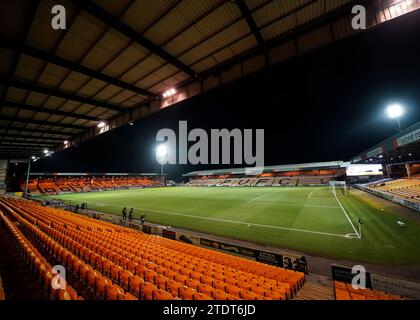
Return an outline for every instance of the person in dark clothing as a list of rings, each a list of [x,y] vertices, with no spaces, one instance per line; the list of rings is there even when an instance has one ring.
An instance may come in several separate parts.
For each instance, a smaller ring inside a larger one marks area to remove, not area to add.
[[[145,220],[145,214],[142,214],[141,217],[141,224],[144,224]]]
[[[125,206],[122,211],[123,222],[124,221],[126,221],[127,217],[127,210]]]
[[[133,208],[131,208],[128,216],[130,223],[133,219]]]
[[[85,209],[85,205],[84,201],[81,205],[81,209],[84,210]]]
[[[78,213],[79,208],[79,204],[76,204],[75,208],[75,212]]]

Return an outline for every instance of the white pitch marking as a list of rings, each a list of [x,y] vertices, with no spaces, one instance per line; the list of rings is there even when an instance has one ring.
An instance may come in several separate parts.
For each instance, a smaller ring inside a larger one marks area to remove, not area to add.
[[[264,193],[266,194],[259,195],[259,196],[248,201],[246,202],[249,203],[253,202],[259,199],[268,195],[269,194],[271,193]]]
[[[308,196],[308,198],[309,200],[312,194],[312,191],[311,191]]]
[[[285,206],[292,206],[307,207],[311,207],[328,208],[333,208],[338,209],[341,207],[337,206],[320,205],[316,205],[298,204],[285,203],[277,202],[266,202],[259,201],[255,202],[252,202],[253,205],[262,204],[274,205]]]
[[[359,239],[360,238],[362,237],[360,235],[353,224],[346,211],[339,200],[335,193],[331,190],[331,194],[332,192],[334,196],[342,210],[350,224],[355,232],[355,233]]]
[[[147,211],[151,212],[160,213],[171,215],[188,217],[193,218],[214,221],[246,225],[266,228],[295,231],[299,232],[316,234],[332,236],[345,238],[350,239],[345,235],[323,232],[309,230],[293,228],[260,224],[251,223],[239,221],[235,221],[216,218],[206,217],[184,214],[176,212],[150,209],[134,207],[134,209]],[[106,205],[113,207],[121,208],[120,206],[110,205]],[[98,203],[91,202],[91,203],[98,204]]]

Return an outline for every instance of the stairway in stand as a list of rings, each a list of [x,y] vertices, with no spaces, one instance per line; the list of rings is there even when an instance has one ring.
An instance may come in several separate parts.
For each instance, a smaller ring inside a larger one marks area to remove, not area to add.
[[[306,282],[304,286],[300,289],[296,296],[292,299],[297,300],[335,300],[333,288],[331,287],[316,283],[312,282]]]

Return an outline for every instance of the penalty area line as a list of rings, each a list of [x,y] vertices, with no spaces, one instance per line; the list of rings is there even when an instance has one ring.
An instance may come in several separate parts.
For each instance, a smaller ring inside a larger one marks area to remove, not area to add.
[[[360,234],[359,234],[351,220],[346,211],[339,200],[336,194],[331,190],[331,191],[333,194],[338,203],[347,219],[349,222],[351,226],[355,232],[355,233],[359,239],[361,238]]]
[[[348,239],[352,239],[346,235],[338,234],[309,230],[301,229],[267,225],[240,221],[236,221],[217,218],[197,216],[193,215],[185,214],[177,212],[160,210],[151,209],[143,208],[133,207],[134,209],[146,211],[154,213],[160,213],[177,216],[181,216],[191,218],[220,222],[236,224],[251,226],[289,231],[293,231],[305,233],[317,234],[322,235],[339,237]],[[110,205],[105,205],[107,206],[121,208],[120,206]],[[99,203],[94,203],[97,204]]]

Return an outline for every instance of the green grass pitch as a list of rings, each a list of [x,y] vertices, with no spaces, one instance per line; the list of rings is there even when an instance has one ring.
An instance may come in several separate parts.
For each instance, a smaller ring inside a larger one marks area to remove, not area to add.
[[[292,249],[327,257],[348,259],[356,261],[391,265],[416,263],[420,262],[420,223],[406,216],[401,218],[397,206],[378,208],[365,199],[352,192],[347,197],[337,190],[337,198],[328,187],[270,187],[241,188],[227,187],[222,188],[212,187],[166,187],[160,188],[69,194],[49,197],[77,203],[87,202],[89,209],[120,215],[123,206],[135,208],[135,218],[139,218],[140,213],[145,213],[147,221],[175,227]],[[400,218],[408,224],[406,228],[399,227],[396,222]],[[359,232],[358,219],[363,221],[361,236]]]

